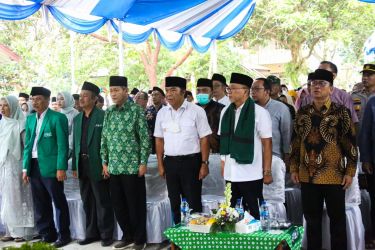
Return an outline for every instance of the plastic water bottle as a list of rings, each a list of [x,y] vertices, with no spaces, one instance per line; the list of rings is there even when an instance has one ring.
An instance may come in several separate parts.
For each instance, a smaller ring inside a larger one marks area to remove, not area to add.
[[[239,221],[243,219],[244,217],[244,210],[242,204],[242,199],[237,199],[236,205],[235,208],[239,215]]]
[[[270,221],[269,208],[265,200],[261,203],[260,212],[260,216],[261,226],[263,231],[269,231],[270,229]]]
[[[186,226],[188,223],[189,204],[188,203],[186,200],[186,198],[182,198],[180,209],[181,213],[181,225]]]

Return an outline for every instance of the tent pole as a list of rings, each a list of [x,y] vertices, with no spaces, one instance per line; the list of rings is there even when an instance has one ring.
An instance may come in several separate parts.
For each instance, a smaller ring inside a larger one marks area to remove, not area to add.
[[[217,73],[218,64],[217,63],[217,45],[216,40],[213,40],[212,45],[211,55],[212,57],[212,70],[213,72],[211,73]]]
[[[122,38],[123,34],[122,29],[122,23],[120,19],[119,21],[118,29],[119,31],[118,41],[119,51],[119,76],[124,76],[124,72],[123,57],[123,52],[124,54],[123,47],[123,42]]]
[[[75,60],[74,53],[75,55],[74,39],[75,35],[73,31],[69,31],[70,35],[70,54],[71,72],[71,90],[74,94],[77,90],[77,87],[75,83]]]

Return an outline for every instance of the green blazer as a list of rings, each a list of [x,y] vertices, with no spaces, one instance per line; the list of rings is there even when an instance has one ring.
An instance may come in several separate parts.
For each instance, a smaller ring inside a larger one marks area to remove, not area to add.
[[[37,140],[38,163],[42,177],[56,177],[57,170],[67,170],[68,166],[68,152],[69,148],[68,143],[68,122],[67,118],[64,114],[47,109]],[[37,116],[35,112],[27,117],[25,128],[25,143],[23,165],[23,169],[26,170],[28,176],[30,175],[32,152],[34,142],[36,135]]]
[[[102,172],[102,161],[100,156],[101,142],[101,137],[103,126],[104,116],[105,112],[95,107],[92,111],[89,123],[87,135],[87,142],[90,168],[88,175],[92,180],[99,181],[103,179]],[[74,118],[73,135],[73,149],[72,166],[72,170],[77,170],[79,167],[79,157],[81,149],[82,123],[83,116],[83,112],[81,112]]]

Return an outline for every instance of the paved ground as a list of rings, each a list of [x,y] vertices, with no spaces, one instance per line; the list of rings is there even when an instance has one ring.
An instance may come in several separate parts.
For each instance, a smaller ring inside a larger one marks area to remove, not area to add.
[[[112,246],[108,247],[101,247],[100,242],[96,242],[85,246],[81,246],[75,241],[68,245],[62,248],[62,249],[67,250],[87,250],[112,249]],[[169,245],[168,243],[164,243],[160,244],[148,244],[145,249],[148,250],[164,250],[168,249]],[[4,242],[0,242],[0,249],[3,249],[4,247],[11,246],[20,246],[24,243]],[[127,249],[132,249],[130,248],[129,248]]]

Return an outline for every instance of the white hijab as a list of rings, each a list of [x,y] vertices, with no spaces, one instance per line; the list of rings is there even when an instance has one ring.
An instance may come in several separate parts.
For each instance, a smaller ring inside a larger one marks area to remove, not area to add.
[[[32,103],[30,100],[25,103],[28,105],[28,110],[27,115],[31,114],[34,109],[33,108]]]
[[[61,107],[61,113],[67,114],[75,110],[74,108],[75,102],[73,97],[69,92],[63,91],[64,92],[59,92],[58,95],[62,95],[64,99],[65,104],[64,107]]]
[[[17,160],[22,160],[22,153],[21,134],[24,130],[25,126],[25,118],[23,113],[19,105],[17,97],[12,96],[8,96],[0,99],[4,100],[8,103],[10,110],[10,117],[3,116],[0,122],[0,136],[1,140],[0,147],[0,167],[6,160],[8,154],[12,154]]]

